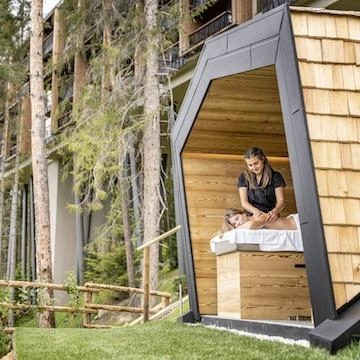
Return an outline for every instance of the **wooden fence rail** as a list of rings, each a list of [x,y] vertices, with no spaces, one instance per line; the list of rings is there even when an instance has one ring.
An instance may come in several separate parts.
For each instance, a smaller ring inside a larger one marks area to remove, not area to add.
[[[4,302],[0,302],[0,306],[2,306],[12,310],[19,309],[34,309],[40,311],[49,310],[47,311],[77,313],[83,313],[83,327],[87,328],[102,327],[110,327],[106,325],[99,325],[91,324],[91,317],[93,314],[97,314],[99,309],[115,312],[143,313],[143,307],[120,306],[104,304],[98,304],[92,303],[93,294],[98,293],[102,290],[110,290],[120,292],[134,292],[144,294],[144,290],[142,289],[123,286],[105,284],[87,283],[83,286],[77,286],[76,291],[83,293],[84,299],[84,304],[78,307],[72,306],[55,306],[57,305],[42,306],[34,304],[17,304]],[[10,288],[37,289],[46,288],[68,292],[66,285],[49,283],[38,283],[26,281],[14,281],[0,280],[0,287]],[[171,298],[171,294],[164,292],[154,291],[150,291],[150,295],[154,296],[161,297],[162,301],[162,308],[169,304]]]
[[[149,313],[155,313],[155,310],[150,310],[149,306],[150,302],[150,296],[156,296],[162,298],[161,306],[163,308],[169,305],[171,298],[171,294],[150,289],[149,278],[150,280],[150,246],[173,234],[181,228],[181,224],[163,234],[138,247],[137,250],[144,250],[143,257],[143,277],[144,289],[123,286],[104,284],[100,284],[88,282],[81,286],[77,286],[76,290],[83,293],[84,302],[83,306],[76,307],[72,306],[58,306],[52,305],[46,306],[42,306],[34,304],[18,304],[1,302],[0,305],[12,309],[35,309],[39,311],[47,310],[56,312],[83,313],[83,327],[89,328],[98,327],[110,327],[107,326],[91,324],[91,314],[97,314],[99,309],[110,311],[119,312],[142,313],[144,322],[149,320]],[[97,304],[93,303],[93,294],[102,290],[110,290],[119,292],[138,293],[143,294],[143,307],[120,306],[104,304]],[[69,292],[67,286],[62,284],[44,283],[38,283],[26,281],[14,281],[0,280],[0,287],[15,288],[29,288],[38,289],[45,288]]]

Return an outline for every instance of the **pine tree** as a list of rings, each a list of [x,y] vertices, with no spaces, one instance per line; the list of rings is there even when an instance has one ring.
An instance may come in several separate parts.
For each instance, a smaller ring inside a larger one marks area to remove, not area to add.
[[[65,147],[69,153],[64,155],[64,161],[74,179],[74,190],[80,196],[80,203],[70,208],[81,212],[101,210],[106,201],[111,201],[107,224],[102,228],[101,235],[86,248],[95,251],[107,252],[113,245],[125,247],[128,266],[128,279],[130,285],[132,272],[131,267],[132,246],[150,240],[157,235],[161,224],[165,224],[164,230],[168,230],[166,222],[161,222],[160,218],[164,207],[161,197],[164,192],[161,181],[160,112],[166,113],[169,99],[168,83],[162,84],[162,94],[159,89],[160,38],[167,36],[167,32],[162,33],[158,26],[158,2],[153,3],[147,2],[147,9],[143,0],[126,1],[122,0],[98,0],[91,3],[88,8],[74,14],[75,21],[70,21],[67,27],[71,32],[65,36],[70,45],[73,34],[89,33],[93,37],[85,43],[88,65],[86,73],[86,81],[81,95],[77,95],[76,108],[72,115],[74,124],[64,136]],[[153,252],[153,279],[151,287],[156,289],[159,264],[158,245]],[[79,60],[79,46],[75,46],[75,69]],[[164,11],[163,15],[169,24],[169,14]],[[148,26],[144,25],[148,15]],[[145,237],[142,233],[142,228],[146,233]],[[87,19],[82,24],[81,18]]]
[[[148,241],[158,236],[160,220],[160,163],[161,159],[160,140],[160,102],[159,81],[157,75],[159,67],[159,34],[157,24],[158,0],[145,0],[145,48],[146,52],[145,59],[146,63],[144,93],[144,110],[145,124],[143,140],[144,164],[144,240]],[[150,289],[157,289],[158,283],[159,255],[159,243],[150,246]]]
[[[0,169],[0,277],[3,273],[3,258],[4,241],[3,236],[5,233],[4,223],[5,211],[5,204],[4,200],[5,192],[5,160],[9,154],[9,139],[11,130],[9,108],[10,104],[17,100],[15,97],[26,78],[26,62],[24,61],[27,51],[26,40],[25,36],[28,26],[28,10],[29,4],[27,0],[4,0],[0,2],[0,82],[2,90],[0,93],[0,101],[1,105],[0,112],[3,112],[3,118],[4,122],[2,130],[1,156]]]
[[[49,192],[47,166],[46,149],[44,140],[45,136],[45,106],[44,95],[43,72],[43,0],[32,0],[31,5],[31,26],[30,49],[30,80],[32,123],[31,140],[32,163],[34,191],[35,219],[36,238],[37,248],[37,281],[43,283],[53,283],[52,274],[50,231]],[[40,313],[39,322],[40,327],[55,327],[54,313],[49,311],[44,311]],[[53,301],[53,290],[45,288],[41,291],[40,298],[40,304],[45,305],[52,305]]]

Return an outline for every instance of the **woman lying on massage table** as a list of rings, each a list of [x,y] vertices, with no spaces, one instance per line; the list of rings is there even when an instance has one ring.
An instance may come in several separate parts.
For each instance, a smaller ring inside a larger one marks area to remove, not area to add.
[[[257,217],[249,216],[242,210],[231,208],[226,210],[224,217],[224,231],[232,230],[236,228],[249,229],[255,230],[256,229],[287,230],[297,230],[297,223],[295,218],[298,214],[292,214],[285,218],[283,217],[279,217],[272,222],[267,221],[267,214],[263,214]]]

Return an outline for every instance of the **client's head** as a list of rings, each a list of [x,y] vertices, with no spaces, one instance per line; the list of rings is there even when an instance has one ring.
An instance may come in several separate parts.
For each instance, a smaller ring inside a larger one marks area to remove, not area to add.
[[[247,221],[246,215],[244,211],[239,209],[232,208],[228,208],[225,212],[224,217],[224,223],[225,227],[227,230],[231,230],[236,228],[241,225]]]

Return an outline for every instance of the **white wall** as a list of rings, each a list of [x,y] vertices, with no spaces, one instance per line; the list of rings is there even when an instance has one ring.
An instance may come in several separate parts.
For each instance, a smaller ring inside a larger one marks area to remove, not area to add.
[[[53,271],[53,279],[54,283],[62,284],[66,283],[67,279],[66,273],[72,271],[76,276],[77,270],[77,247],[75,213],[70,213],[66,206],[69,204],[74,204],[75,198],[72,190],[73,182],[71,177],[64,181],[62,179],[62,171],[61,166],[58,161],[52,161],[48,163],[49,186],[50,218],[52,261]],[[94,239],[98,231],[98,227],[106,221],[105,215],[109,208],[109,201],[107,201],[103,210],[91,214],[90,239]],[[68,301],[65,292],[55,292],[56,303],[63,304]]]
[[[72,191],[72,179],[70,178],[63,182],[61,171],[58,161],[53,161],[48,165],[49,183],[49,190],[51,239],[53,274],[53,279],[54,283],[65,284],[67,279],[66,272],[73,272],[76,274],[77,265],[76,264],[76,239],[75,214],[69,212],[66,208],[67,203],[74,203],[74,199]],[[57,302],[63,303],[67,301],[67,296],[62,292],[58,292],[56,295]]]

